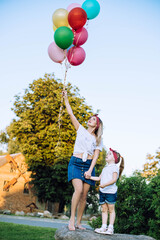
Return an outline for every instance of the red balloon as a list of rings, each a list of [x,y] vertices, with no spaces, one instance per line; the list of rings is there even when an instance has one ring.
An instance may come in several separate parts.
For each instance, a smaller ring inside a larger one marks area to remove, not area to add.
[[[82,8],[78,7],[73,9],[69,12],[68,17],[68,21],[70,26],[75,30],[76,30],[83,27],[85,24],[87,20],[87,13]]]
[[[71,48],[70,49],[67,54],[67,58],[70,64],[74,66],[77,66],[81,64],[85,59],[86,55],[84,49],[81,47],[77,47],[75,46]]]

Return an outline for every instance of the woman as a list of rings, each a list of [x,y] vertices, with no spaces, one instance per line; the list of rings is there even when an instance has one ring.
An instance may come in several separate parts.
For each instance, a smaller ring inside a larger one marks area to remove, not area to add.
[[[78,121],[74,115],[68,100],[67,93],[66,91],[63,91],[63,95],[65,102],[66,108],[69,115],[72,123],[77,131],[77,135],[74,148],[73,155],[70,160],[68,168],[68,181],[72,181],[72,184],[74,188],[74,192],[72,197],[71,206],[71,215],[68,226],[69,230],[75,231],[75,215],[77,209],[77,221],[76,228],[85,229],[81,225],[81,221],[82,217],[86,204],[86,200],[90,185],[95,185],[95,181],[88,179],[92,176],[90,175],[95,176],[95,168],[94,168],[100,152],[102,149],[102,139],[101,139],[103,131],[103,124],[100,118],[96,115],[89,118],[88,123],[88,129],[85,129]]]

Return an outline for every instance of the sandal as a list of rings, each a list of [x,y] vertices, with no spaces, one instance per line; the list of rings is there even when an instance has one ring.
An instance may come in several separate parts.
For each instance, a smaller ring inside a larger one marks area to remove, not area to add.
[[[102,228],[97,228],[94,230],[96,233],[105,234],[107,230],[107,228],[101,227]]]
[[[75,231],[75,227],[74,226],[70,226],[70,222],[69,221],[68,228],[70,231]]]
[[[76,225],[76,228],[82,230],[86,230],[86,228],[81,226],[82,225]]]

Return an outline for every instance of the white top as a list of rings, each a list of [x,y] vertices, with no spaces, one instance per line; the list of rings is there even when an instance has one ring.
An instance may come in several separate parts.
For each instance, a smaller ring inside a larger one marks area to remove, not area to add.
[[[113,174],[114,172],[118,173],[117,180],[119,175],[119,170],[116,164],[109,164],[111,165],[105,164],[107,165],[103,168],[101,178],[100,184],[104,184],[112,180],[113,178]],[[113,194],[117,192],[117,187],[115,182],[114,184],[107,186],[104,188],[100,188],[100,191],[103,193],[111,193]]]
[[[100,149],[98,150],[102,151],[103,144],[101,140],[101,142],[97,147],[96,143],[96,139],[95,136],[91,134],[81,125],[79,125],[79,127],[77,131],[77,135],[75,143],[74,148],[73,154],[78,154],[83,153],[82,161],[83,159],[84,163],[87,159],[88,154],[92,156],[94,154],[94,150],[96,149]]]

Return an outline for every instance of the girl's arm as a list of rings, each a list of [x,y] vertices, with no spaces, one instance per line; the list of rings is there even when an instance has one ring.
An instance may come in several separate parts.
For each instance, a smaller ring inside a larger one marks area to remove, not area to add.
[[[110,185],[114,184],[117,180],[118,175],[117,172],[114,172],[113,175],[112,180],[111,180],[108,182],[104,184],[100,185],[98,185],[102,188],[103,188]]]
[[[76,130],[78,130],[80,124],[77,119],[74,115],[72,111],[71,107],[69,103],[67,95],[67,91],[64,91],[62,92],[64,99],[67,111],[70,117],[72,123]]]
[[[94,181],[100,181],[101,179],[101,175],[98,177],[93,176],[89,177],[85,177],[88,179],[90,179]]]
[[[101,175],[98,177],[91,176],[90,179],[94,181],[100,181],[101,179]]]
[[[91,174],[94,167],[98,158],[100,151],[99,149],[96,149],[94,153],[94,156],[91,163],[90,167],[88,171],[84,173],[84,175],[87,179],[87,177],[91,177]]]

